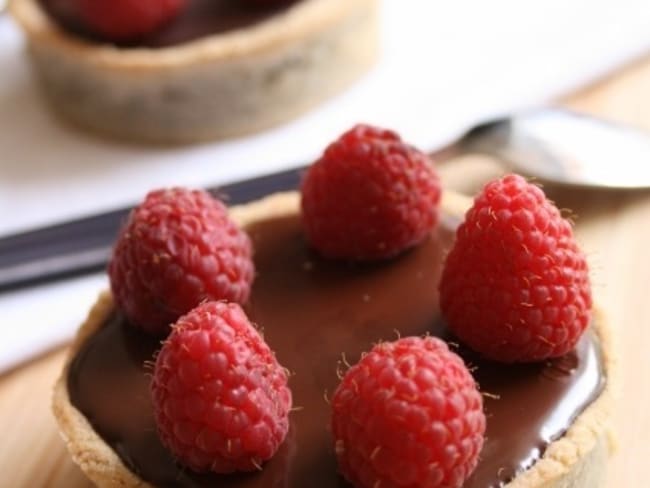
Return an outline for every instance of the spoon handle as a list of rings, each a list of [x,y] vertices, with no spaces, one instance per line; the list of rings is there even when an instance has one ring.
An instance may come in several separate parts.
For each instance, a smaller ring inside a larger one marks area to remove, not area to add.
[[[0,238],[0,293],[61,279],[99,271],[105,267],[110,255],[111,247],[120,226],[128,215],[130,208],[120,209]],[[304,166],[299,168],[255,178],[216,188],[210,188],[209,191],[225,198],[229,205],[245,203],[275,192],[297,189]],[[463,152],[461,146],[455,142],[437,151],[430,153],[436,162],[444,162]]]
[[[117,210],[5,237],[0,239],[0,293],[28,286],[103,270],[108,260],[112,244],[120,226],[128,215],[130,207]],[[271,193],[297,188],[303,168],[299,168],[247,180],[216,188],[209,189],[210,193],[217,194],[231,205],[245,203],[262,197]]]

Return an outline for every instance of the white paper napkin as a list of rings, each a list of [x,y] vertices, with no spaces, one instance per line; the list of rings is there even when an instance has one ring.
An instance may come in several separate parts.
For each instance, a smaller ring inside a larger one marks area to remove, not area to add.
[[[383,57],[372,72],[343,94],[294,122],[254,136],[184,148],[139,147],[96,138],[61,125],[44,107],[24,56],[22,35],[8,17],[0,18],[0,236],[21,230],[132,203],[153,187],[168,185],[202,185],[228,182],[292,167],[310,161],[327,142],[356,122],[365,121],[394,128],[413,144],[429,149],[451,138],[480,119],[543,103],[583,84],[648,51],[650,47],[650,3],[645,0],[548,0],[544,2],[523,2],[515,0],[471,1],[383,0]],[[93,276],[0,296],[0,310],[4,324],[0,352],[0,370],[68,339],[105,281],[104,276]]]

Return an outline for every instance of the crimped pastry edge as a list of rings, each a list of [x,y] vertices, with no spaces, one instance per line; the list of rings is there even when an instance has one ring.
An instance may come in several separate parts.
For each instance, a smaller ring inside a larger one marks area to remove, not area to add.
[[[609,423],[617,379],[617,370],[613,350],[611,331],[607,325],[605,313],[597,309],[595,313],[597,326],[595,332],[599,338],[607,381],[601,394],[579,415],[563,437],[549,445],[541,459],[506,485],[509,488],[596,488],[604,485],[607,459],[612,449],[611,434]],[[54,387],[52,408],[64,440],[73,460],[96,485],[102,487],[148,487],[153,486],[139,478],[128,469],[117,455],[94,430],[84,415],[71,404],[67,388],[68,366],[83,344],[101,325],[114,308],[113,300],[109,291],[103,291],[93,306],[70,347],[63,370]],[[260,220],[294,214],[299,211],[299,196],[297,192],[287,192],[272,195],[248,204],[230,208],[230,215],[243,227]],[[452,216],[461,217],[472,202],[466,197],[446,191],[443,196],[442,209]]]

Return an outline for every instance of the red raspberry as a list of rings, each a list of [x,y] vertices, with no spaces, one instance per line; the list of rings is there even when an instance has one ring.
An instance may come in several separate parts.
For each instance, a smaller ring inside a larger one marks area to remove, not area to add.
[[[547,200],[541,189],[517,175],[508,175],[485,186],[466,215],[465,222],[458,228],[455,243],[446,260],[440,284],[441,307],[452,331],[470,347],[488,358],[505,362],[530,362],[563,355],[573,348],[590,321],[591,295],[587,264],[575,241],[570,223],[561,216],[557,208]]]
[[[420,338],[406,337],[391,343],[380,343],[347,371],[333,397],[332,404],[333,412],[332,425],[336,454],[342,474],[357,488],[392,487],[460,487],[476,466],[482,445],[485,428],[485,418],[482,408],[482,398],[470,373],[459,356],[449,350],[444,341],[431,337]]]
[[[89,30],[105,39],[118,42],[131,40],[153,32],[179,15],[187,4],[187,0],[68,0],[80,19]]]
[[[261,8],[271,8],[277,6],[283,6],[292,3],[296,2],[298,0],[240,0],[241,3],[249,5],[254,7]]]
[[[231,221],[224,205],[204,191],[176,188],[150,192],[139,206],[132,211],[117,240],[108,268],[112,291],[118,305],[130,321],[151,333],[162,334],[168,332],[168,325],[206,299],[218,300],[222,299],[242,303],[247,300],[254,274],[254,268],[251,257],[252,247],[248,236]]]
[[[154,414],[161,440],[179,461],[198,472],[212,471],[218,473],[256,470],[274,455],[288,432],[288,416],[292,401],[286,373],[258,332],[250,323],[239,305],[225,302],[206,302],[179,319],[156,358],[151,388]]]
[[[404,143],[394,132],[365,125],[358,125],[344,134],[327,148],[321,158],[310,167],[302,183],[302,200],[303,222],[307,238],[313,247],[326,257],[359,260],[372,260],[390,258],[423,241],[438,222],[438,206],[441,194],[439,179],[430,159],[423,153]]]

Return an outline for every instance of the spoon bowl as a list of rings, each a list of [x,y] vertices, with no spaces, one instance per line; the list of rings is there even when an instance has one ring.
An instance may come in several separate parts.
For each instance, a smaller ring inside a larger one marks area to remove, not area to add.
[[[471,129],[452,145],[453,151],[446,147],[444,154],[457,156],[461,154],[478,153],[493,156],[511,171],[559,184],[582,187],[620,189],[650,188],[650,135],[640,130],[567,110],[554,108],[547,108],[528,112],[506,118],[492,120]]]

